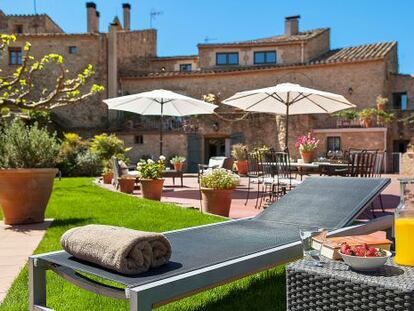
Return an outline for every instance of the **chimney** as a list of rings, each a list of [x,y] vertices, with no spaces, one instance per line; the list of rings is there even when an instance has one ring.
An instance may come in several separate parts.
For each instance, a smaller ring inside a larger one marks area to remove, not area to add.
[[[95,27],[96,32],[99,32],[99,28],[100,12],[98,11],[96,11],[95,25],[96,29]]]
[[[130,29],[130,15],[131,5],[128,3],[124,3],[123,5],[122,3],[123,11],[123,28],[125,31],[129,31]]]
[[[293,16],[285,17],[285,34],[286,36],[290,36],[295,35],[299,33],[299,23],[300,15],[295,15],[297,16]]]
[[[87,32],[92,33],[92,32],[96,32],[98,31],[97,27],[96,27],[98,23],[97,21],[98,17],[97,18],[96,4],[93,2],[88,2],[86,3],[87,13]]]

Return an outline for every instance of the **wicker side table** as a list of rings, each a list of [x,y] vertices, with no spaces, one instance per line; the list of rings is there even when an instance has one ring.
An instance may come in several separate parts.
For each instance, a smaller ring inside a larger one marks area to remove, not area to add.
[[[330,310],[352,311],[357,310],[390,311],[397,310],[414,311],[414,268],[399,266],[390,261],[382,268],[376,272],[370,273],[355,272],[342,262],[336,261],[330,261],[322,267],[316,267],[308,265],[302,259],[287,266],[286,270],[287,284],[287,310],[293,311]]]

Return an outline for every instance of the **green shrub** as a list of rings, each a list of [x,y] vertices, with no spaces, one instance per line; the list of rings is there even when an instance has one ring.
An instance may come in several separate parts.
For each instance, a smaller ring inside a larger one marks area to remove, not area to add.
[[[61,171],[63,176],[77,176],[75,171],[77,170],[77,161],[78,155],[85,154],[89,147],[89,142],[81,138],[78,134],[74,133],[65,133],[63,142],[60,149],[58,159],[58,167]],[[94,175],[88,175],[91,176],[96,176]]]
[[[15,120],[10,123],[9,125],[4,127],[0,133],[0,168],[51,168],[55,167],[60,145],[59,144],[55,134],[51,134],[44,128],[39,128],[37,124],[29,126],[24,125],[21,121]]]
[[[236,174],[235,174],[230,171],[223,168],[218,168],[210,170],[204,171],[200,178],[201,187],[207,188],[218,189],[235,189],[240,182],[240,177]]]
[[[104,166],[106,167],[110,165],[110,161],[111,157],[116,156],[119,160],[123,160],[124,162],[128,162],[129,158],[128,160],[124,154],[132,148],[125,148],[124,142],[117,137],[113,134],[109,135],[105,133],[100,135],[95,135],[91,142],[91,146],[90,148],[91,152],[97,155],[101,160]]]
[[[81,153],[78,154],[76,158],[76,164],[72,172],[72,176],[99,176],[102,170],[102,162],[98,156],[88,150],[88,151]]]

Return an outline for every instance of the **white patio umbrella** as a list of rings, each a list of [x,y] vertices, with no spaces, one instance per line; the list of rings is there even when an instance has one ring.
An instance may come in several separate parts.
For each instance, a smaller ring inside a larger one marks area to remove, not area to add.
[[[160,155],[162,154],[163,148],[163,129],[162,125],[164,116],[183,116],[205,114],[212,114],[217,106],[206,102],[166,90],[161,89],[130,95],[103,100],[108,105],[108,109],[115,110],[126,111],[143,115],[152,115],[161,117],[160,128]]]
[[[283,83],[272,87],[239,92],[227,99],[223,101],[224,103],[241,109],[246,111],[278,114],[286,116],[286,131],[285,146],[288,147],[288,133],[289,115],[312,114],[330,114],[342,110],[348,109],[356,106],[348,101],[345,97],[341,95],[303,87],[298,84],[287,83]]]

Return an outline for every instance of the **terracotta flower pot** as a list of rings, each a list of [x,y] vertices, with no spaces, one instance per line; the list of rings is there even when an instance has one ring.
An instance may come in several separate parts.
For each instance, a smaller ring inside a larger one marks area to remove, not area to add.
[[[52,191],[54,179],[59,170],[54,169],[8,169],[0,170],[0,205],[3,211],[5,224],[13,225],[35,223],[43,222],[46,207]]]
[[[248,172],[248,161],[246,160],[239,160],[235,162],[237,168],[238,174],[242,175],[246,175]]]
[[[177,162],[179,163],[174,163],[174,170],[178,171],[182,171],[183,167],[183,163],[181,162]]]
[[[377,103],[377,110],[384,111],[385,109],[385,103]]]
[[[313,162],[314,152],[312,151],[300,151],[301,157],[304,163],[311,163]]]
[[[142,179],[140,180],[141,186],[142,197],[147,199],[160,201],[161,199],[164,181],[164,179]]]
[[[135,187],[135,183],[136,179],[135,178],[127,177],[122,177],[119,179],[120,191],[122,192],[130,194],[133,193]]]
[[[201,188],[202,198],[202,213],[209,213],[218,215],[226,217],[229,217],[229,213],[232,199],[232,194],[235,189],[221,189]]]
[[[112,182],[113,177],[113,173],[112,172],[110,173],[104,174],[102,175],[103,183],[106,184],[111,184]]]
[[[372,119],[368,118],[370,119],[363,119],[363,123],[365,128],[369,128],[372,127]]]

